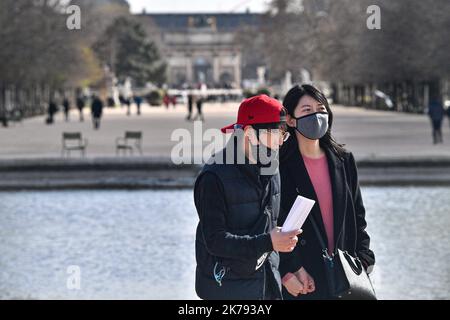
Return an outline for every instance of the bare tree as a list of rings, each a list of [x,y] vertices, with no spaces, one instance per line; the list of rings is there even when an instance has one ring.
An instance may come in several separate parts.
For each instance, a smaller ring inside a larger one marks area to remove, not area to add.
[[[335,83],[337,87],[345,87],[346,102],[367,104],[376,86],[382,86],[392,94],[399,110],[403,110],[401,99],[410,99],[412,104],[419,105],[418,92],[425,81],[434,86],[439,86],[439,79],[448,78],[450,74],[448,55],[450,44],[448,40],[450,2],[445,0],[398,0],[394,1],[384,0],[373,1],[365,0],[331,0],[274,0],[267,16],[268,22],[265,31],[265,52],[273,75],[279,77],[287,70],[298,72],[299,67],[304,67],[311,71],[315,79],[322,79]],[[366,25],[368,5],[377,4],[381,9],[381,30],[369,30]]]

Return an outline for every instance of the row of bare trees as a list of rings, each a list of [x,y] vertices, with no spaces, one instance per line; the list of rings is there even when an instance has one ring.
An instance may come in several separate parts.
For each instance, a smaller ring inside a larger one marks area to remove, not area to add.
[[[450,76],[450,40],[449,36],[450,24],[450,1],[444,0],[273,0],[264,19],[263,35],[264,40],[259,48],[259,52],[264,52],[265,59],[270,71],[269,75],[272,80],[281,80],[287,70],[294,74],[294,81],[299,81],[300,67],[309,70],[314,78],[331,82],[334,88],[334,97],[337,102],[370,106],[377,105],[373,93],[377,90],[385,91],[392,98],[396,109],[406,111],[421,111],[427,99],[443,95],[442,85]],[[366,23],[370,15],[366,9],[371,5],[377,5],[380,9],[380,29],[369,30]]]
[[[43,106],[58,93],[66,92],[71,89],[88,86],[100,86],[105,84],[105,67],[117,72],[117,76],[122,79],[128,76],[134,77],[141,83],[154,80],[163,81],[160,77],[156,79],[156,74],[164,73],[164,66],[158,61],[160,57],[155,47],[149,40],[142,28],[130,13],[127,0],[104,0],[100,1],[82,0],[1,0],[0,8],[0,117],[3,121],[18,109],[25,116],[41,113],[45,109]],[[81,29],[70,30],[67,26],[67,21],[73,12],[67,10],[70,5],[77,5],[80,9]],[[117,43],[116,48],[111,47],[111,43]]]

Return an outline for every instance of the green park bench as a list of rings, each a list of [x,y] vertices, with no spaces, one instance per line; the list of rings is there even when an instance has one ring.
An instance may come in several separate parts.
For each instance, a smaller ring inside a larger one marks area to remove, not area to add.
[[[118,137],[116,140],[116,155],[120,155],[119,154],[121,150],[126,155],[128,151],[133,155],[133,152],[135,148],[140,154],[141,155],[143,154],[142,149],[142,132],[138,131],[139,132],[133,131],[126,131],[124,137]]]
[[[82,139],[82,134],[78,132],[71,133],[67,132],[62,133],[62,154],[63,158],[66,154],[69,158],[70,156],[71,151],[80,151],[82,157],[85,157],[86,148],[88,144],[88,140],[86,138]]]

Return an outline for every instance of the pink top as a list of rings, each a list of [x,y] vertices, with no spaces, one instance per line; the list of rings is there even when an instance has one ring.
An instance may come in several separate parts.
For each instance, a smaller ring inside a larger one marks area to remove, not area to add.
[[[334,249],[334,228],[333,207],[332,190],[327,159],[324,153],[322,157],[315,159],[302,155],[307,171],[312,183],[317,196],[328,240],[328,248],[331,253]],[[295,275],[291,273],[287,273],[282,279],[282,283],[284,284],[291,279]]]
[[[333,204],[332,189],[327,159],[324,153],[322,157],[315,159],[302,155],[306,168],[317,196],[328,240],[328,246],[329,252],[333,252],[334,248],[334,229]]]

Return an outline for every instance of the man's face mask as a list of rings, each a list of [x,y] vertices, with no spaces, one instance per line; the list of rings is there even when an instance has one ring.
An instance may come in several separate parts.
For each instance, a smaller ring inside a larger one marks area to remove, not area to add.
[[[260,143],[255,145],[251,143],[250,142],[251,150],[252,154],[256,161],[259,166],[270,165],[270,162],[278,157],[278,150],[275,150],[268,147]],[[259,137],[258,135],[258,139],[259,141]]]
[[[261,175],[271,175],[275,174],[276,170],[278,167],[278,161],[279,149],[273,149],[266,146],[259,142],[258,144],[254,144],[250,143],[250,148],[257,165],[261,168]],[[258,130],[255,130],[257,139],[258,141],[260,135]]]
[[[328,114],[324,112],[318,112],[311,114],[294,119],[296,119],[296,130],[305,137],[312,140],[317,140],[323,137],[326,133],[328,129]]]

